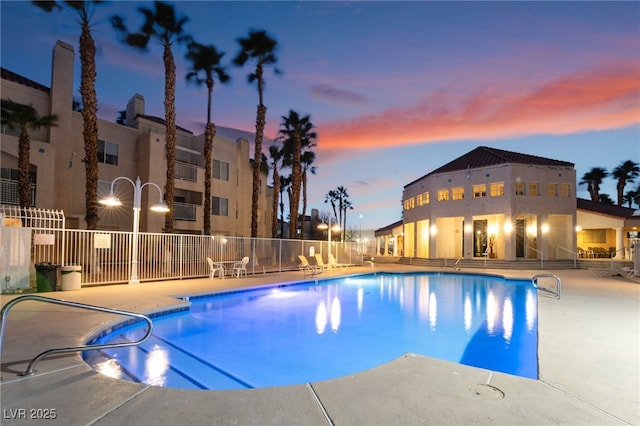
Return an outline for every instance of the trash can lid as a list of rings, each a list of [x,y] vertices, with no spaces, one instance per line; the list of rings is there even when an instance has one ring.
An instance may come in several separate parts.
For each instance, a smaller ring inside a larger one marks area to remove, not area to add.
[[[67,266],[62,266],[62,271],[80,271],[82,270],[82,266],[80,265],[65,265]]]

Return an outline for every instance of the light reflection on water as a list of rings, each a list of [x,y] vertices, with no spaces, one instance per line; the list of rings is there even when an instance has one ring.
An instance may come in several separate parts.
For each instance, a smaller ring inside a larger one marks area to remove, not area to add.
[[[523,282],[511,282],[482,276],[455,274],[415,274],[399,275],[379,274],[331,281],[320,285],[299,285],[259,291],[241,292],[210,298],[193,300],[190,313],[154,318],[154,332],[145,353],[137,348],[113,351],[117,360],[95,368],[114,374],[121,363],[132,362],[125,368],[136,375],[136,379],[152,385],[220,389],[282,385],[335,378],[374,367],[410,352],[532,378],[537,378],[537,296],[532,286]],[[180,366],[180,374],[193,369],[195,378],[178,385],[173,363],[188,357],[193,366]],[[205,367],[217,372],[203,373]]]

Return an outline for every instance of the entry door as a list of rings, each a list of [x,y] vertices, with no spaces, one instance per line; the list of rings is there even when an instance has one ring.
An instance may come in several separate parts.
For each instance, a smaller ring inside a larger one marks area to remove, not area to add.
[[[487,248],[487,234],[488,220],[478,220],[473,222],[474,242],[474,257],[482,257]]]
[[[515,228],[516,234],[516,258],[524,258],[525,256],[526,229],[526,219],[516,219],[516,224]]]

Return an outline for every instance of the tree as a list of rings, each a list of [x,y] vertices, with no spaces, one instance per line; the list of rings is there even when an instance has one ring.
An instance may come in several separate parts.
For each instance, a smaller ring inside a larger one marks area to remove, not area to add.
[[[262,152],[262,142],[266,120],[266,113],[267,109],[263,102],[264,82],[264,67],[270,65],[276,64],[278,59],[275,53],[277,42],[268,35],[265,30],[250,30],[248,38],[240,38],[237,40],[240,45],[241,49],[232,62],[237,66],[243,67],[249,61],[255,64],[255,69],[248,76],[248,81],[251,85],[256,81],[259,98],[259,102],[257,108],[256,123],[255,146],[253,169],[252,196],[251,229],[251,237],[258,237],[258,205],[260,189],[260,175]],[[279,69],[273,68],[276,74],[280,73]]]
[[[197,85],[206,85],[208,94],[207,103],[207,118],[205,130],[204,155],[205,159],[205,178],[203,231],[204,235],[210,235],[211,231],[211,188],[213,145],[216,132],[215,124],[211,121],[212,95],[216,77],[222,84],[227,82],[231,79],[220,62],[225,53],[218,52],[214,45],[203,45],[195,42],[191,42],[186,57],[191,63],[191,71],[186,75],[187,81],[193,82]]]
[[[176,67],[171,46],[181,44],[189,44],[193,38],[185,32],[184,27],[188,21],[187,17],[178,18],[172,5],[155,0],[153,9],[142,7],[137,8],[144,17],[144,22],[137,33],[130,33],[121,16],[111,16],[111,24],[121,36],[125,44],[146,52],[152,39],[163,47],[163,59],[165,75],[165,99],[164,103],[165,111],[166,141],[166,161],[167,165],[165,191],[164,197],[169,209],[165,216],[165,223],[164,232],[173,233],[173,218],[176,148],[175,90],[176,82]]]
[[[630,160],[626,160],[615,168],[612,172],[612,176],[618,180],[617,187],[617,205],[621,207],[623,202],[624,196],[624,189],[627,183],[632,183],[640,174],[640,168],[638,164]]]
[[[273,171],[273,188],[274,196],[272,209],[273,209],[271,232],[272,238],[277,238],[278,206],[280,199],[280,179],[279,170],[282,165],[283,151],[276,145],[270,145],[269,150],[271,161],[271,167]]]
[[[1,100],[1,124],[12,130],[19,130],[20,134],[18,142],[18,195],[20,207],[25,208],[31,207],[30,151],[30,130],[37,130],[43,127],[56,125],[57,119],[56,115],[40,116],[33,105],[25,105],[9,100]]]
[[[95,87],[97,73],[95,60],[96,50],[95,42],[92,36],[92,21],[95,5],[103,2],[97,0],[93,1],[32,1],[36,6],[49,13],[55,10],[66,10],[75,15],[77,24],[82,28],[79,40],[79,51],[81,66],[81,77],[80,88],[82,109],[80,109],[83,119],[83,135],[85,156],[82,160],[85,165],[85,219],[88,229],[92,230],[97,228],[98,218],[97,190],[98,180],[98,166],[97,143],[98,136],[97,113],[97,97]]]
[[[302,193],[303,205],[301,219],[301,229],[304,230],[305,226],[307,203],[307,195],[308,173],[316,174],[316,167],[313,167],[312,164],[315,160],[315,152],[308,150],[302,152],[301,162],[302,166]]]
[[[346,228],[346,211],[348,208],[352,208],[351,204],[348,200],[348,196],[347,189],[341,185],[336,188],[336,194],[338,198],[339,216],[339,223],[341,227],[341,241],[344,242],[344,231]]]
[[[605,168],[594,167],[588,172],[584,174],[580,183],[578,184],[587,184],[590,195],[593,202],[599,202],[600,197],[599,195],[600,185],[605,177],[609,175]]]
[[[291,178],[288,176],[284,176],[280,175],[280,211],[281,233],[281,238],[284,238],[284,224],[285,220],[284,215],[284,192],[288,193],[290,199],[290,194]]]
[[[311,131],[313,127],[309,115],[301,117],[295,110],[290,110],[288,116],[282,116],[281,128],[279,132],[284,139],[284,143],[287,148],[285,151],[288,158],[286,164],[291,166],[292,170],[291,179],[290,220],[289,225],[289,237],[293,238],[297,237],[298,216],[300,196],[302,185],[302,149],[303,143],[307,146],[314,146],[314,142],[316,137],[316,133]]]
[[[325,203],[329,203],[331,205],[334,217],[338,218],[338,216],[336,208],[336,204],[338,203],[338,198],[339,200],[338,194],[336,190],[331,190],[326,194],[325,195]]]

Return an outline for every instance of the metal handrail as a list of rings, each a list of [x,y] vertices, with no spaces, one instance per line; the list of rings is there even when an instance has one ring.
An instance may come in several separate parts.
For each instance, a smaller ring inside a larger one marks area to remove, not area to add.
[[[560,256],[559,255],[559,251],[562,250],[566,251],[567,253],[571,254],[572,259],[574,264],[574,268],[577,268],[577,253],[564,247],[558,246],[556,248],[556,256],[557,260]]]
[[[536,274],[531,280],[533,286],[538,290],[550,293],[556,296],[557,299],[560,299],[561,293],[561,281],[559,277],[553,274]],[[556,281],[556,291],[541,287],[538,287],[538,279],[543,277],[554,278]]]
[[[527,247],[527,248],[534,251],[535,252],[539,254],[540,254],[541,266],[541,268],[544,268],[544,255],[542,251],[537,249],[530,246]]]
[[[617,255],[617,253],[623,251],[623,252],[627,250],[627,247],[621,247],[623,248],[614,251],[610,253],[610,269],[613,270],[614,260],[614,259]]]
[[[103,312],[134,317],[146,321],[148,325],[147,333],[139,341],[93,345],[86,345],[73,347],[57,348],[47,350],[39,354],[31,360],[26,371],[18,375],[25,376],[33,375],[35,366],[40,359],[53,354],[76,352],[87,350],[125,347],[138,345],[144,342],[150,337],[153,326],[151,319],[145,315],[130,312],[107,308],[75,302],[61,300],[35,295],[24,295],[10,301],[4,306],[0,312],[1,323],[0,334],[0,354],[2,351],[7,316],[10,309],[16,304],[27,300],[31,300],[62,305]]]

